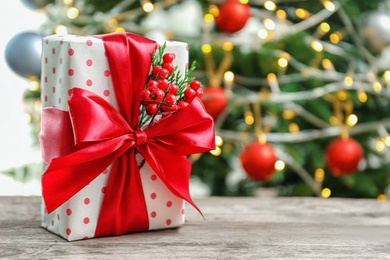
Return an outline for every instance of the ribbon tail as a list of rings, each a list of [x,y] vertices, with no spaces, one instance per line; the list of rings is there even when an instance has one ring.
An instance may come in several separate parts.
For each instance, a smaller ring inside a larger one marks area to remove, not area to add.
[[[59,158],[52,159],[46,171],[42,176],[42,193],[48,214],[50,213],[72,197],[106,169],[111,163],[133,145],[134,143],[128,141],[126,136],[122,136],[114,139],[89,146],[72,153]]]
[[[143,148],[138,148],[141,154],[145,159],[153,170],[158,176],[169,190],[176,196],[186,201],[190,204],[204,217],[202,212],[192,199],[190,193],[189,188],[190,176],[191,172],[192,164],[185,156],[181,155],[173,155],[161,152],[160,154],[156,149],[152,152],[150,148],[144,146]]]
[[[162,180],[173,193],[177,196],[185,200],[197,210],[202,216],[204,218],[203,214],[199,207],[196,205],[191,196],[189,187],[192,164],[185,156],[175,156],[174,161],[179,163],[184,166],[181,168],[175,167],[171,163],[170,166],[165,165],[169,163],[162,163],[162,167],[166,169],[170,174],[167,175],[165,181],[163,178]]]

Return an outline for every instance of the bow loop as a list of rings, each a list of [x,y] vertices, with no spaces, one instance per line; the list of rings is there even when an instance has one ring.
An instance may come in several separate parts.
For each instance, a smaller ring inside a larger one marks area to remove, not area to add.
[[[112,105],[102,98],[87,90],[79,88],[74,88],[70,90],[70,97],[68,101],[69,105],[69,112],[75,139],[75,145],[79,147],[84,147],[92,143],[111,139],[113,138],[131,133],[132,129],[126,121],[116,109]]]

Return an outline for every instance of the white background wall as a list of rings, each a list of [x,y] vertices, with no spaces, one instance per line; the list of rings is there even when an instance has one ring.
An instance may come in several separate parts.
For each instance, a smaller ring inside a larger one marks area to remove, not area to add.
[[[32,162],[36,162],[40,160],[40,155],[36,148],[32,148],[32,138],[30,132],[30,128],[27,122],[22,101],[23,93],[28,86],[27,80],[19,76],[9,69],[4,56],[6,46],[10,39],[17,34],[24,31],[37,31],[41,25],[45,20],[45,14],[37,12],[27,8],[21,1],[17,0],[4,2],[0,10],[0,106],[0,171],[8,169],[12,167],[19,167]],[[11,193],[17,193],[24,194],[26,191],[26,187],[20,187],[11,184],[9,179],[0,174],[0,195]],[[19,187],[24,190],[18,190]]]

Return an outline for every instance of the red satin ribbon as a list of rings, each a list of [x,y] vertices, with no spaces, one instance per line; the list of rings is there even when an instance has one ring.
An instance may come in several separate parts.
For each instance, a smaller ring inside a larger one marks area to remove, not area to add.
[[[135,157],[136,150],[144,157],[151,167],[173,194],[187,201],[199,210],[191,199],[188,186],[192,164],[186,159],[186,155],[208,151],[214,148],[214,137],[213,120],[205,111],[201,102],[197,98],[186,108],[163,120],[142,132],[137,128],[140,103],[140,91],[145,86],[151,63],[151,54],[157,44],[143,37],[126,33],[101,35],[105,45],[112,78],[119,107],[119,112],[102,98],[86,90],[76,88],[72,89],[69,101],[69,112],[61,111],[50,107],[43,110],[43,125],[41,135],[43,158],[48,160],[55,149],[62,156],[50,160],[48,168],[42,177],[42,190],[47,210],[50,213],[69,199],[88,184],[110,165],[114,164],[108,181],[98,222],[95,236],[116,235],[137,231],[148,230],[149,226],[146,206],[138,167]],[[68,148],[53,148],[53,137],[56,141],[64,132],[73,133],[74,138],[66,138],[70,141],[74,140],[74,144],[59,144]],[[59,125],[57,129],[51,127],[56,120]],[[65,131],[63,127],[70,127]]]

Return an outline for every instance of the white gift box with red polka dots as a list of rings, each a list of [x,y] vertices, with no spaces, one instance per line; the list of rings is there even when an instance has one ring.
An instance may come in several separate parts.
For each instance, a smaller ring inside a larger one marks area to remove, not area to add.
[[[42,101],[43,107],[53,107],[65,111],[69,110],[67,101],[70,89],[75,87],[89,90],[100,96],[117,108],[117,104],[103,42],[100,38],[68,35],[64,36],[53,35],[44,38],[42,53]],[[105,193],[105,187],[110,174],[110,166],[88,185],[51,213],[47,213],[43,202],[42,207],[42,226],[48,230],[70,241],[90,238],[94,237],[101,206]],[[184,201],[173,195],[146,162],[140,172],[149,221],[149,230],[178,227],[184,223]],[[174,64],[180,71],[184,71],[188,64],[188,47],[186,43],[168,41],[166,47],[166,52],[175,53],[176,57]],[[144,159],[139,156],[136,160],[140,162]]]

